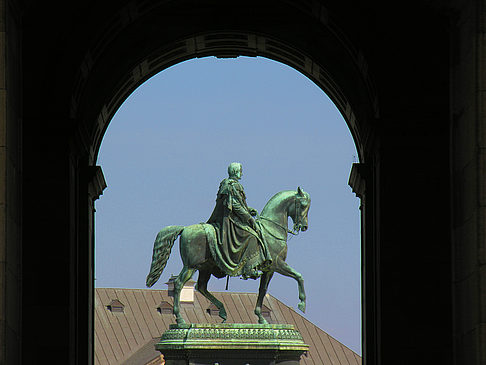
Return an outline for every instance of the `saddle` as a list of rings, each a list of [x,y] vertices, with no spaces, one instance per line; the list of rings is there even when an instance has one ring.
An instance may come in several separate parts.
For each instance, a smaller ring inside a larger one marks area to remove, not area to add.
[[[219,226],[209,223],[201,223],[205,232],[210,252],[212,257],[221,273],[213,273],[213,275],[219,278],[226,276],[242,276],[246,279],[249,278],[256,279],[262,274],[257,271],[264,261],[264,257],[259,243],[256,238],[250,238],[245,247],[239,247],[239,252],[234,250],[234,246],[230,249],[226,246],[230,244],[226,242],[220,242],[218,232]]]

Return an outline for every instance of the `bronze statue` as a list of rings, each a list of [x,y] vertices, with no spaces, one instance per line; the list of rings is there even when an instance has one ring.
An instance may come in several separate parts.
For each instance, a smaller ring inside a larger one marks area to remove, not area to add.
[[[293,278],[298,282],[299,300],[298,308],[305,313],[305,293],[302,275],[289,266],[285,261],[287,252],[287,233],[295,234],[308,228],[308,211],[310,207],[310,196],[299,187],[296,191],[282,191],[274,195],[268,202],[257,219],[253,220],[252,216],[257,216],[256,210],[247,206],[242,186],[237,181],[241,176],[241,164],[231,164],[228,170],[230,177],[221,183],[215,209],[208,223],[204,223],[187,226],[167,226],[158,233],[154,245],[151,267],[146,282],[147,287],[151,287],[157,282],[165,267],[175,241],[180,234],[180,251],[183,263],[183,267],[174,284],[174,303],[173,310],[178,324],[186,323],[180,313],[180,293],[183,286],[193,275],[197,269],[199,273],[196,289],[219,308],[219,316],[225,321],[227,316],[223,304],[206,289],[211,274],[219,278],[226,276],[242,276],[255,279],[261,275],[259,293],[255,309],[259,324],[267,323],[261,313],[263,300],[274,272]],[[293,231],[288,230],[288,219],[289,215],[294,223]],[[233,248],[236,252],[227,252]]]
[[[212,251],[213,255],[218,265],[226,275],[235,276],[241,275],[245,278],[258,278],[261,274],[260,270],[271,264],[272,260],[260,229],[252,217],[258,215],[257,210],[247,206],[245,193],[239,181],[242,175],[242,167],[240,163],[234,162],[229,165],[228,170],[229,177],[223,180],[220,184],[217,196],[216,205],[208,222],[213,225],[216,231],[217,243]]]

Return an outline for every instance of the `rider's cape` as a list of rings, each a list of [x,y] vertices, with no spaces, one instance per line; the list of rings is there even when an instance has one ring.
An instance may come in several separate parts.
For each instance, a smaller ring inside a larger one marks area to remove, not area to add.
[[[216,239],[211,239],[211,235],[207,234],[211,253],[218,266],[225,275],[253,277],[254,273],[265,261],[265,257],[261,248],[263,244],[259,235],[256,231],[249,226],[249,220],[252,219],[246,201],[246,197],[242,186],[238,181],[231,178],[227,178],[222,181],[219,188],[216,201],[216,205],[212,214],[208,221],[214,228],[216,232]]]

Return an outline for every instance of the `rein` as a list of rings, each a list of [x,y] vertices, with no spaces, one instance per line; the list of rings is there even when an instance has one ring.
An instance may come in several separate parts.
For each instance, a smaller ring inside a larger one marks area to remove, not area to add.
[[[270,219],[263,216],[258,216],[258,218],[268,221],[281,228],[288,233],[291,234],[295,236],[299,234],[300,230],[299,229],[296,233],[295,231],[295,227],[292,231],[280,224]],[[298,206],[297,202],[298,198],[296,196],[294,199],[295,208],[294,206],[294,211],[296,216],[296,220],[300,220],[300,208],[300,203]],[[298,221],[293,227],[301,225],[301,221]]]
[[[261,216],[258,217],[261,219],[263,219],[272,223],[277,226],[281,228],[288,233],[295,235],[299,234],[294,232],[289,230],[288,227],[284,227],[284,226],[268,218]]]

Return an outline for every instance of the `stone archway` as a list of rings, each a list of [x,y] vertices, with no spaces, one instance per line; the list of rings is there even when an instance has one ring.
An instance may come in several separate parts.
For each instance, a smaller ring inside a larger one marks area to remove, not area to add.
[[[105,129],[118,108],[132,91],[151,76],[172,65],[190,58],[212,56],[220,57],[255,56],[266,57],[287,64],[308,77],[327,93],[344,116],[352,134],[362,163],[366,160],[366,149],[370,149],[370,125],[379,114],[377,97],[363,55],[353,48],[352,44],[338,36],[341,32],[325,15],[326,9],[320,6],[317,12],[301,13],[305,17],[311,16],[314,26],[318,26],[326,47],[312,49],[302,37],[293,38],[283,34],[272,35],[275,31],[271,27],[257,31],[246,29],[244,24],[240,29],[207,30],[207,24],[203,24],[188,34],[175,34],[161,42],[153,40],[139,51],[133,51],[134,56],[114,68],[113,60],[123,60],[123,55],[126,51],[122,48],[111,49],[109,45],[101,45],[108,35],[93,43],[93,48],[87,51],[75,81],[71,101],[71,112],[81,123],[88,152],[88,165],[94,164]],[[138,14],[140,22],[144,22],[144,26],[122,26],[119,30],[112,29],[112,39],[132,39],[131,44],[142,44],[152,21],[156,21],[158,10],[153,9],[147,14]],[[291,18],[293,8],[286,5],[282,14]],[[113,17],[120,21],[124,11]],[[359,196],[364,198],[364,190],[360,190]],[[331,54],[335,62],[329,61]],[[136,24],[137,20],[133,17],[132,21]],[[242,12],[243,18],[248,15]],[[121,24],[114,20],[114,24]]]
[[[99,170],[93,166],[102,136],[117,107],[139,83],[164,68],[192,57],[212,55],[222,57],[243,55],[268,57],[290,65],[316,82],[333,100],[346,118],[363,164],[355,167],[351,176],[354,189],[363,199],[363,357],[368,364],[421,361],[452,363],[453,322],[460,316],[453,313],[452,259],[452,204],[446,197],[452,196],[451,159],[458,153],[451,146],[450,120],[461,118],[461,113],[451,116],[451,52],[465,58],[465,50],[450,50],[450,9],[433,2],[420,2],[398,12],[380,4],[351,1],[287,0],[226,3],[211,0],[82,2],[69,4],[10,1],[3,2],[8,15],[8,50],[6,58],[10,72],[8,108],[7,172],[9,192],[21,191],[7,202],[9,212],[18,215],[18,222],[9,226],[6,261],[10,271],[5,282],[10,292],[7,309],[9,321],[3,331],[14,357],[30,364],[45,358],[61,359],[65,363],[89,363],[92,358],[92,259],[92,201],[102,192],[103,180]],[[453,187],[457,197],[466,196],[468,183]],[[31,335],[42,333],[33,343]],[[456,233],[459,240],[468,234]],[[466,149],[460,142],[455,148]]]
[[[147,79],[168,67],[188,59],[212,56],[223,58],[232,58],[240,56],[264,57],[287,64],[309,78],[327,94],[334,102],[343,115],[356,143],[361,161],[365,158],[363,139],[363,127],[360,128],[356,115],[355,110],[344,92],[334,80],[328,70],[309,56],[287,44],[267,36],[248,33],[227,31],[196,35],[168,44],[148,55],[120,80],[103,105],[97,117],[97,122],[90,133],[92,137],[92,147],[90,151],[90,163],[96,160],[97,153],[105,130],[118,108],[132,91]],[[377,96],[373,91],[373,86],[368,74],[361,73],[363,84],[367,88],[369,105],[358,104],[358,111],[365,120],[379,116]],[[77,87],[83,83],[81,76],[77,81]],[[366,63],[361,58],[360,63]],[[77,101],[73,96],[73,101]]]

